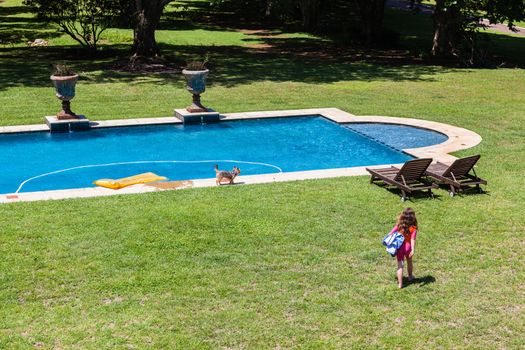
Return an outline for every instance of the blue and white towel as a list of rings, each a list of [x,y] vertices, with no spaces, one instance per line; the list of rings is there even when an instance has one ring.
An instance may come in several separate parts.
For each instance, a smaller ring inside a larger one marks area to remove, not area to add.
[[[402,245],[404,241],[404,238],[402,234],[397,231],[396,231],[391,234],[387,234],[384,238],[382,242],[386,247],[386,251],[392,256],[395,256],[397,251]]]

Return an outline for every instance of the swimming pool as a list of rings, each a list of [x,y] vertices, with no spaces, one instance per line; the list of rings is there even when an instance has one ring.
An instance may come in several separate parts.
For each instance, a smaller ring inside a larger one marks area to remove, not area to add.
[[[438,144],[445,142],[448,138],[447,136],[438,132],[406,125],[373,123],[352,123],[344,125],[344,126],[354,131],[362,134],[378,142],[380,142],[394,149],[399,150],[423,147]]]
[[[235,165],[241,167],[241,176],[249,175],[399,163],[413,158],[399,150],[413,146],[400,144],[392,145],[381,143],[398,137],[402,132],[394,126],[390,126],[390,134],[384,130],[377,135],[358,129],[359,125],[339,124],[319,116],[261,119],[229,121],[206,125],[159,125],[92,129],[91,131],[59,134],[42,132],[0,135],[0,164],[3,170],[0,176],[0,193],[26,192],[91,187],[94,180],[102,178],[119,178],[146,172],[153,172],[173,180],[214,178],[213,165],[218,164],[221,169],[230,169]],[[443,135],[435,132],[418,129],[420,136],[428,145],[442,142]]]

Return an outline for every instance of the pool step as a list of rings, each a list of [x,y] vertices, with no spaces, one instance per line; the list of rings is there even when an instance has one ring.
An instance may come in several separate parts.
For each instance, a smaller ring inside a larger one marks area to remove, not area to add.
[[[185,124],[203,124],[212,123],[220,121],[220,114],[212,109],[208,109],[208,112],[195,112],[193,113],[189,112],[185,109],[174,109],[175,116]]]
[[[51,132],[60,132],[81,131],[90,129],[90,121],[83,115],[78,115],[76,119],[59,120],[56,116],[45,116],[45,121],[49,128]]]

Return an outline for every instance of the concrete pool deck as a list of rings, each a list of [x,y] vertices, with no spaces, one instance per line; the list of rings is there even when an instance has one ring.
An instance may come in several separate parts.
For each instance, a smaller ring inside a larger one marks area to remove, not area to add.
[[[446,135],[448,139],[440,144],[425,147],[402,150],[406,153],[418,158],[428,158],[445,163],[450,163],[456,159],[450,153],[474,147],[480,143],[482,139],[480,135],[469,130],[447,124],[417,119],[380,116],[356,116],[336,108],[320,108],[318,109],[309,109],[270,111],[221,114],[221,121],[229,121],[245,119],[254,119],[319,115],[338,123],[378,123],[403,125],[432,130]],[[70,198],[83,198],[114,195],[143,193],[186,188],[195,188],[216,186],[214,178],[183,181],[174,181],[166,183],[163,187],[150,184],[133,185],[119,190],[115,190],[99,187],[32,192],[26,192],[14,194],[0,194],[0,203],[46,200],[54,200]],[[255,184],[287,181],[368,175],[364,167],[345,168],[288,172],[269,174],[238,176],[236,184]],[[150,118],[96,121],[91,123],[91,128],[101,128],[127,126],[173,124],[181,124],[181,121],[172,116],[161,118]],[[40,132],[49,130],[48,126],[44,124],[32,125],[10,126],[0,127],[0,133]],[[370,167],[379,168],[392,165],[399,166],[399,164],[386,164]]]

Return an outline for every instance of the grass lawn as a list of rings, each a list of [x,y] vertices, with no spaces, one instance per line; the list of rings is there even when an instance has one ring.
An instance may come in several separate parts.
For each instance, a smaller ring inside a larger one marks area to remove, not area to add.
[[[365,177],[173,191],[153,194],[0,205],[0,349],[213,349],[264,349],[268,348],[335,349],[451,348],[460,349],[521,349],[525,330],[525,219],[523,215],[525,179],[525,81],[523,68],[485,69],[463,69],[424,64],[384,63],[359,59],[351,52],[327,59],[285,51],[260,52],[255,44],[269,44],[282,48],[322,45],[326,40],[294,32],[265,38],[246,32],[206,27],[161,30],[158,37],[165,54],[182,58],[209,52],[212,56],[211,83],[202,100],[222,112],[321,107],[338,107],[354,114],[411,117],[444,122],[474,130],[484,138],[480,145],[457,155],[483,154],[477,172],[489,180],[488,194],[450,197],[442,190],[436,200],[420,198],[408,203],[417,211],[420,227],[415,263],[416,282],[398,291],[395,278],[395,263],[385,252],[380,242],[404,206],[397,195],[368,183]],[[0,125],[41,123],[43,115],[56,112],[59,106],[48,78],[50,63],[65,56],[82,74],[72,108],[95,119],[170,116],[173,108],[186,105],[190,98],[177,74],[134,74],[109,70],[113,53],[125,58],[130,31],[111,29],[105,37],[107,55],[94,59],[73,59],[70,39],[55,34],[47,25],[35,20],[14,0],[0,3],[0,82]],[[404,47],[415,52],[426,44],[430,21],[392,10],[387,23],[394,25],[392,18],[406,18],[401,31]],[[496,48],[517,58],[525,51],[525,39],[494,34]],[[47,48],[26,48],[23,43],[35,32],[53,45]],[[16,29],[24,27],[33,28],[28,33]]]

